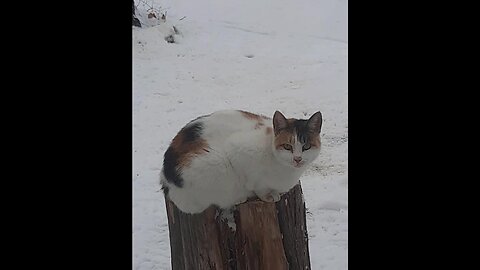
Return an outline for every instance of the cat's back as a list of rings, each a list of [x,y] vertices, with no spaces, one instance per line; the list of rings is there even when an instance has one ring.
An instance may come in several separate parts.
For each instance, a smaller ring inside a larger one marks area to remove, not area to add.
[[[211,114],[198,117],[190,122],[181,129],[173,139],[164,156],[163,170],[166,179],[178,186],[182,186],[183,180],[181,176],[182,172],[195,171],[199,168],[203,170],[209,166],[223,165],[228,163],[227,159],[233,151],[242,149],[261,148],[262,143],[267,142],[272,133],[271,120],[267,117],[240,110],[225,110],[215,112]]]
[[[196,122],[202,125],[203,128],[202,133],[202,137],[213,142],[224,140],[235,134],[246,134],[262,130],[267,131],[267,129],[271,129],[271,119],[265,116],[239,110],[222,110],[199,118],[191,122]]]
[[[262,148],[262,142],[267,142],[271,134],[271,118],[243,111],[232,110],[216,111],[209,115],[201,116],[185,125],[173,139],[164,156],[164,161],[161,176],[162,185],[166,193],[182,211],[191,212],[200,212],[213,202],[222,208],[247,198],[251,192],[244,189],[233,168],[236,159],[231,159],[233,153],[245,152],[257,148]]]

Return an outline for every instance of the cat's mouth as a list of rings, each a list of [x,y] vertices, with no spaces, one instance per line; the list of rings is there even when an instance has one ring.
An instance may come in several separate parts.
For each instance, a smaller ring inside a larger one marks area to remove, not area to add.
[[[301,163],[295,163],[292,165],[296,168],[299,168],[303,166],[304,164],[304,162],[299,162]]]

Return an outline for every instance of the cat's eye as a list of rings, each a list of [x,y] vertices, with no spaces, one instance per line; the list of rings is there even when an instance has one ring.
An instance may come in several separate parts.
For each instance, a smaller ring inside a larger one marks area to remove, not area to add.
[[[307,143],[303,145],[302,150],[303,151],[305,151],[311,148],[311,145],[308,143]]]
[[[292,146],[288,144],[284,144],[283,146],[285,150],[287,150],[291,151],[292,150]]]

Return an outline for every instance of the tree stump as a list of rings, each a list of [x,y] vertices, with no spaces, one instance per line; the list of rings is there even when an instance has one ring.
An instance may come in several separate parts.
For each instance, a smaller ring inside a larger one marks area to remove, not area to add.
[[[250,200],[235,207],[233,214],[234,224],[229,224],[222,211],[213,205],[200,214],[186,214],[182,212],[167,198],[166,199],[171,251],[171,264],[173,270],[197,270],[212,269],[221,270],[225,269],[232,270],[259,270],[310,269],[310,264],[306,223],[305,207],[301,185],[297,184],[276,203],[269,203],[258,200]]]

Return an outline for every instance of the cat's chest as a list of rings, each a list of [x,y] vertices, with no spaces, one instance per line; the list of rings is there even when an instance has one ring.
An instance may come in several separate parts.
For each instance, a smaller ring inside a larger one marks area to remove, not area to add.
[[[299,179],[299,175],[291,172],[283,172],[265,167],[257,170],[248,171],[245,180],[246,188],[250,190],[254,191],[275,190],[281,192],[285,192],[289,190]]]
[[[265,189],[288,190],[299,178],[300,174],[292,170],[289,170],[277,163],[272,157],[267,154],[263,155],[245,155],[239,162],[235,164],[234,169],[236,173],[242,181],[244,181],[248,189],[252,190],[259,189]]]

